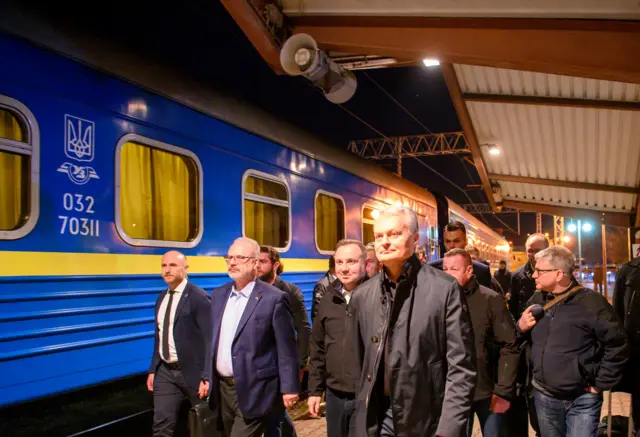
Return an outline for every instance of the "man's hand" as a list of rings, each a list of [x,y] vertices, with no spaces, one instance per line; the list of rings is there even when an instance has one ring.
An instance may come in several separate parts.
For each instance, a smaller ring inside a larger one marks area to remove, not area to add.
[[[526,332],[533,328],[537,323],[534,317],[531,312],[532,304],[524,311],[521,317],[518,322],[518,326],[521,332]]]
[[[310,415],[313,417],[319,418],[320,416],[320,409],[321,397],[319,396],[309,396],[308,401],[308,406]]]
[[[150,373],[148,376],[147,383],[147,389],[151,392],[153,392],[154,378],[155,377],[154,373]]]
[[[494,394],[492,396],[490,410],[494,413],[498,414],[505,413],[509,410],[510,406],[510,402],[505,399],[498,396]]]
[[[283,401],[285,408],[289,408],[291,407],[298,401],[299,397],[298,393],[293,393],[295,394],[283,394]]]
[[[595,387],[589,386],[584,390],[588,393],[596,394],[600,394],[602,392]]]
[[[199,387],[199,389],[198,394],[200,399],[203,399],[208,395],[209,391],[209,382],[207,381],[201,381]]]

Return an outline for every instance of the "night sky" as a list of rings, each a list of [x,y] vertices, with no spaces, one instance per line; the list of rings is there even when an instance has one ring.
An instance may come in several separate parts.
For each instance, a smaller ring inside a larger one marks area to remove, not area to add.
[[[346,149],[350,140],[395,136],[457,131],[461,129],[440,68],[409,67],[356,71],[358,86],[355,96],[342,107],[329,102],[307,80],[300,77],[278,76],[266,64],[221,4],[215,0],[200,1],[186,0],[170,3],[113,0],[93,9],[76,7],[76,3],[64,1],[39,6],[37,12],[52,20],[74,26],[142,52],[156,61],[180,68],[186,74],[219,90],[247,101],[323,138],[338,148]],[[466,189],[467,185],[481,183],[475,168],[463,161],[460,156],[422,157],[422,161],[452,181],[458,188],[428,169],[414,158],[406,158],[403,163],[403,176],[433,192],[439,192],[459,203],[487,202],[482,189]],[[535,232],[535,214],[521,214],[521,235],[515,234],[489,214],[483,218],[494,228],[504,228],[504,236],[518,246],[523,244],[527,234]],[[598,225],[592,238],[583,239],[583,253],[588,263],[600,258],[601,248]],[[516,231],[517,225],[515,213],[497,216]],[[418,119],[418,123],[387,96],[379,87],[387,91]],[[543,232],[553,233],[553,217],[545,216],[543,222]],[[395,171],[395,160],[376,162],[389,170]],[[348,111],[365,121],[371,128],[357,120]]]

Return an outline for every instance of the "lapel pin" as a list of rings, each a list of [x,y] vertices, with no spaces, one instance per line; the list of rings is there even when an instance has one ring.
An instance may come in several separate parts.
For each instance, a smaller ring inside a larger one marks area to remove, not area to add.
[[[258,300],[259,300],[259,296],[256,296],[255,299]]]

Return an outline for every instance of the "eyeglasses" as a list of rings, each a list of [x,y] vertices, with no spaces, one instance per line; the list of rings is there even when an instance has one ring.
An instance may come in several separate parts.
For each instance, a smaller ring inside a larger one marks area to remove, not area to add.
[[[558,271],[558,269],[539,269],[535,268],[534,270],[534,274],[537,274],[539,277],[549,272]]]
[[[224,258],[227,263],[228,264],[233,261],[237,261],[239,263],[245,263],[250,259],[254,259],[257,257],[253,257],[237,255],[235,256],[224,256]]]

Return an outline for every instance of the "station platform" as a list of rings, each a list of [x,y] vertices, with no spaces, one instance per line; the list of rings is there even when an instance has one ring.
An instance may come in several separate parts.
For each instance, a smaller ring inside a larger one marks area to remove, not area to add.
[[[294,421],[297,435],[299,437],[326,437],[327,433],[326,428],[326,418],[316,419],[306,415]],[[617,415],[628,416],[630,413],[630,404],[631,400],[630,395],[623,393],[614,393],[612,401],[612,415]],[[607,416],[607,404],[609,392],[604,393],[604,403],[602,413],[602,417]],[[482,435],[476,419],[472,437],[481,437]],[[534,431],[530,428],[529,433],[529,437],[535,437]]]

